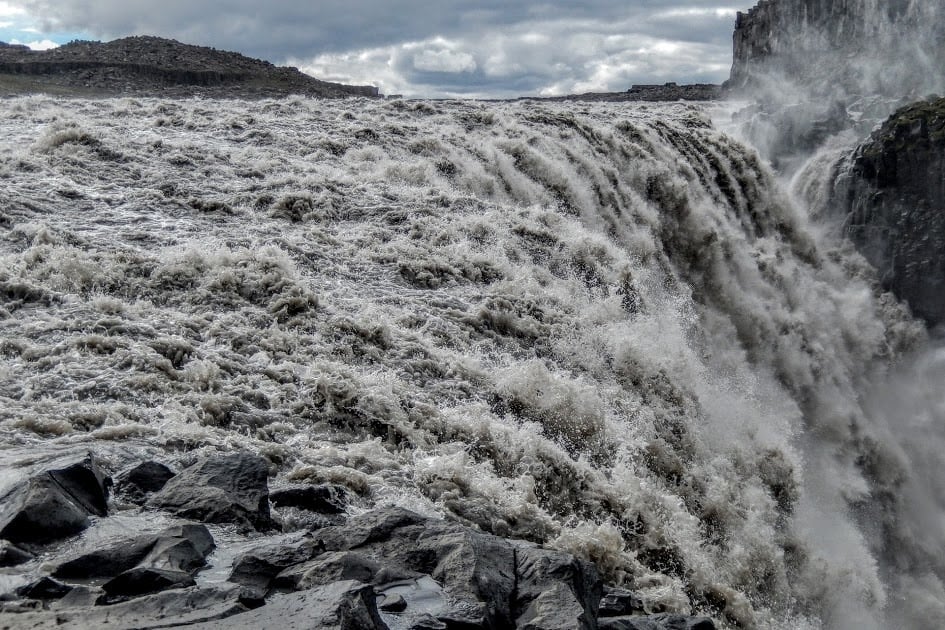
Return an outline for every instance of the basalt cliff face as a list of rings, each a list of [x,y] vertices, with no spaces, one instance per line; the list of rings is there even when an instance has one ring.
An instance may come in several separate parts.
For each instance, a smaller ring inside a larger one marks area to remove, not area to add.
[[[879,94],[896,96],[921,95],[923,90],[936,89],[940,83],[939,69],[945,55],[939,43],[945,31],[940,19],[943,13],[943,2],[939,0],[763,0],[748,12],[738,14],[734,36],[734,58],[729,87],[735,90],[775,81],[784,89],[784,81],[820,96],[857,96]]]
[[[36,92],[83,96],[94,95],[125,95],[235,97],[276,97],[291,94],[319,97],[378,96],[378,88],[371,86],[352,86],[318,80],[290,67],[278,67],[268,62],[250,58],[237,53],[184,44],[177,41],[147,36],[137,36],[106,42],[76,41],[48,51],[33,51],[21,46],[0,45],[0,95]]]
[[[839,163],[834,198],[829,206],[844,210],[843,232],[878,271],[883,286],[908,303],[915,314],[934,326],[945,322],[945,98],[915,103],[896,112],[847,158]]]

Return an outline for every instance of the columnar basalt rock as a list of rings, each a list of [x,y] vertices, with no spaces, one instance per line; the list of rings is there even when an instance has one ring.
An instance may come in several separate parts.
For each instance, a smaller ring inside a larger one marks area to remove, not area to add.
[[[844,212],[843,232],[878,272],[882,286],[910,305],[913,313],[931,325],[945,323],[945,98],[916,103],[900,109],[837,167],[841,175],[837,180],[834,198],[829,206]]]
[[[943,28],[940,19],[943,9],[941,0],[918,2],[907,0],[763,0],[747,12],[738,14],[733,38],[734,56],[729,87],[735,89],[749,87],[772,77],[796,81],[798,85],[822,95],[879,93],[900,96],[928,89],[938,81],[935,70],[944,54],[940,46],[932,45],[942,36]]]

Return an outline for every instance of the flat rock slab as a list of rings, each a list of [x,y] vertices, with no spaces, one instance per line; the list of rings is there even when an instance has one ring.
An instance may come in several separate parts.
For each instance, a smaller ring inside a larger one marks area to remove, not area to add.
[[[88,606],[65,607],[48,611],[26,611],[19,613],[7,612],[0,616],[0,630],[35,630],[53,628],[67,628],[84,630],[88,628],[107,628],[113,630],[153,629],[186,626],[197,623],[227,618],[247,610],[237,601],[239,587],[222,589],[193,587],[188,589],[167,591],[108,606]],[[218,627],[237,628],[242,627],[235,624]],[[279,628],[278,624],[269,627]]]
[[[271,628],[281,630],[388,630],[377,611],[374,592],[371,586],[355,581],[342,581],[296,593],[273,595],[265,606],[230,618],[191,626],[191,630],[232,630],[236,628]]]

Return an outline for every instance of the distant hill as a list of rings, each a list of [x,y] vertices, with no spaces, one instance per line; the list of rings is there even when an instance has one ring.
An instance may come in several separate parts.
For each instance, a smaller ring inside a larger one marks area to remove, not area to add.
[[[354,86],[321,81],[290,67],[278,67],[268,62],[247,57],[242,54],[186,44],[173,40],[149,36],[135,36],[107,42],[75,41],[49,51],[33,51],[25,47],[0,43],[0,95],[8,95],[39,92],[75,96],[105,96],[128,95],[151,96],[196,96],[246,98],[278,97],[293,94],[316,97],[337,98],[354,96],[377,97],[378,89],[372,86]]]

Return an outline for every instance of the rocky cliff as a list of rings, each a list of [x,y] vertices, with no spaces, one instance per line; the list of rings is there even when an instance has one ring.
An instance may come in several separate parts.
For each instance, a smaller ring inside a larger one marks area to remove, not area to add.
[[[249,97],[270,97],[291,94],[319,97],[378,96],[378,89],[372,86],[353,86],[321,81],[292,68],[280,67],[236,53],[185,44],[172,40],[146,36],[119,39],[107,43],[76,41],[48,51],[33,51],[21,46],[0,45],[0,94],[36,92],[82,95],[116,95],[121,94],[183,96],[191,95]]]
[[[897,111],[838,167],[841,176],[837,179],[835,199],[830,205],[846,212],[842,230],[878,271],[883,286],[908,303],[915,314],[934,326],[945,322],[945,98],[915,103]]]
[[[786,82],[799,89],[821,95],[853,95],[882,94],[899,96],[922,95],[924,91],[938,89],[942,83],[940,69],[945,53],[939,43],[945,31],[941,19],[945,11],[944,0],[763,0],[748,12],[738,14],[734,36],[734,58],[729,86],[734,89],[756,87],[774,79],[783,91]]]

